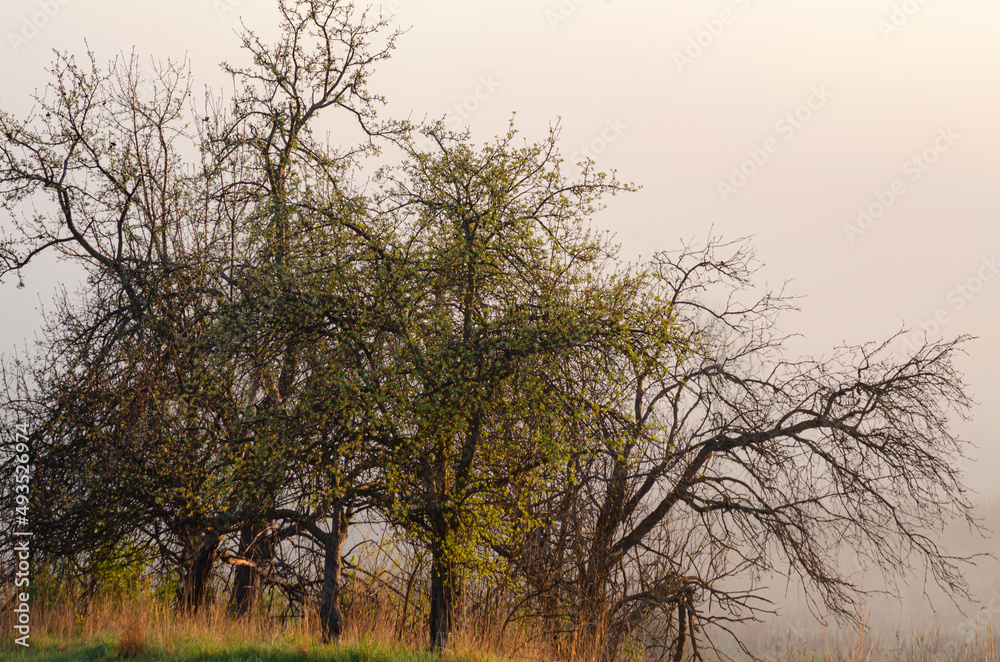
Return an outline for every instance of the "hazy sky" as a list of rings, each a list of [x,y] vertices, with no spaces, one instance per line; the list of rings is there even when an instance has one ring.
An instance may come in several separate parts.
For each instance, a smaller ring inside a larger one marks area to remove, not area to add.
[[[725,0],[711,1],[549,0],[386,0],[380,8],[408,30],[392,60],[379,68],[370,85],[389,99],[386,116],[441,117],[468,126],[483,140],[503,131],[512,112],[527,138],[542,138],[549,123],[561,117],[564,155],[588,154],[643,189],[634,195],[615,198],[595,222],[616,232],[628,256],[676,246],[680,238],[704,238],[711,227],[725,238],[752,235],[768,282],[791,280],[803,311],[784,317],[782,329],[805,335],[791,350],[819,355],[840,343],[883,339],[905,326],[948,336],[967,333],[979,336],[962,365],[979,405],[972,423],[959,423],[956,429],[979,446],[969,482],[981,492],[996,493],[1000,453],[1000,262],[1000,127],[1000,4],[994,0]],[[274,32],[275,12],[272,0],[173,0],[169,3],[114,0],[4,0],[0,21],[0,106],[24,113],[30,91],[45,84],[53,47],[82,53],[85,38],[102,61],[133,48],[145,58],[188,58],[198,82],[222,88],[219,60],[241,61],[235,35],[240,19],[263,34]],[[0,285],[4,316],[0,347],[6,351],[32,334],[38,323],[37,302],[47,300],[64,267],[42,262],[26,272],[28,288]]]

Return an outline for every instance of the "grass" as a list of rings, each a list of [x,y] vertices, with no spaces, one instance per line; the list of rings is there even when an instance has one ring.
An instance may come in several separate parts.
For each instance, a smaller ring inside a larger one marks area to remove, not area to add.
[[[995,641],[993,625],[988,623],[962,637],[954,628],[942,628],[931,627],[925,631],[904,632],[887,629],[883,630],[867,627],[859,629],[824,631],[817,627],[807,630],[795,628],[782,628],[775,623],[744,639],[767,662],[997,662],[1000,651],[1000,641]]]
[[[191,661],[233,662],[240,661],[280,662],[305,661],[328,662],[441,662],[442,657],[428,652],[418,640],[398,641],[394,635],[369,623],[357,623],[340,644],[326,645],[321,642],[318,623],[304,619],[271,619],[260,615],[238,620],[231,618],[222,608],[210,608],[195,616],[178,616],[166,607],[149,602],[105,603],[88,605],[82,610],[65,607],[38,611],[32,615],[30,649],[15,645],[9,625],[0,635],[0,660],[34,660],[47,662],[106,661],[118,660],[186,662]],[[455,648],[444,656],[445,660],[456,662],[504,662],[504,658],[475,650],[459,635]]]
[[[40,660],[45,662],[114,661],[129,659],[139,662],[147,661],[182,662],[194,661],[215,662],[292,662],[305,661],[328,662],[440,662],[442,657],[427,652],[418,651],[401,646],[390,646],[359,642],[333,646],[322,649],[287,649],[280,646],[265,647],[249,645],[221,647],[188,642],[172,647],[172,651],[151,650],[140,652],[130,657],[123,657],[118,644],[109,642],[104,644],[33,647],[28,652],[13,651],[8,648],[0,651],[0,659]],[[489,657],[471,657],[459,655],[451,658],[459,662],[475,662],[497,659]]]
[[[550,652],[530,646],[530,633],[516,633],[494,640],[480,632],[456,632],[453,649],[441,657],[425,650],[426,631],[418,627],[401,633],[384,614],[374,610],[354,614],[342,644],[323,645],[315,618],[277,619],[260,614],[240,620],[231,618],[222,607],[211,607],[194,616],[178,616],[169,607],[151,600],[130,599],[35,610],[32,615],[31,649],[15,646],[11,629],[0,615],[0,660],[36,660],[46,662],[109,661],[127,660],[177,662],[293,662],[511,662],[515,660],[556,660]],[[759,625],[744,632],[746,642],[767,662],[997,662],[998,646],[991,623],[983,623],[972,632],[960,633],[956,627],[932,628],[923,632],[895,632],[891,629],[865,626],[842,630],[824,629],[779,621]]]

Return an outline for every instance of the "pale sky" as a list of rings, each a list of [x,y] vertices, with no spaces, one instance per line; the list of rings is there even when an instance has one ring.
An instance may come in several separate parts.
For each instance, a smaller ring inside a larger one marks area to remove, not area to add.
[[[956,430],[978,445],[968,480],[981,494],[1000,494],[995,476],[1000,465],[1000,263],[1000,126],[1000,3],[991,0],[736,0],[650,2],[634,0],[508,0],[488,3],[469,0],[386,0],[380,7],[408,30],[391,61],[377,68],[370,87],[389,98],[385,117],[441,117],[470,127],[481,141],[503,131],[512,112],[527,139],[541,139],[549,123],[561,117],[564,154],[570,157],[587,150],[603,168],[644,187],[636,194],[615,198],[594,222],[617,233],[627,257],[677,245],[680,238],[704,238],[711,228],[727,239],[751,234],[770,283],[791,279],[803,311],[785,316],[782,329],[803,334],[790,351],[820,354],[838,344],[884,339],[905,325],[950,337],[966,333],[979,336],[962,365],[978,403],[973,423],[959,423]],[[86,39],[102,61],[134,47],[144,59],[189,58],[197,82],[222,88],[219,60],[241,61],[235,34],[241,19],[264,35],[274,32],[275,12],[271,0],[173,0],[169,3],[114,0],[4,0],[0,21],[0,106],[23,114],[30,91],[45,84],[53,47],[81,54]],[[47,301],[57,280],[72,273],[63,266],[42,262],[26,271],[27,289],[0,284],[4,316],[0,346],[6,352],[32,335],[39,322],[38,301]],[[859,208],[868,210],[870,220],[859,220]]]

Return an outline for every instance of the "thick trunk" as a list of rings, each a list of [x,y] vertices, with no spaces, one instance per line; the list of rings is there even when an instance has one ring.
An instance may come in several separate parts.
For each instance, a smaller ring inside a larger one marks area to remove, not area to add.
[[[181,591],[180,604],[182,610],[193,613],[198,611],[207,601],[209,585],[219,542],[217,537],[204,542],[196,551],[185,576]]]
[[[249,613],[256,602],[256,592],[255,579],[256,573],[253,568],[241,565],[236,567],[233,578],[234,583],[231,601],[231,611],[233,615],[240,617],[244,616]]]
[[[339,641],[343,631],[344,621],[340,608],[342,577],[342,549],[348,531],[349,519],[341,509],[337,509],[331,531],[327,537],[324,561],[324,580],[320,598],[320,615],[323,643]]]
[[[431,586],[431,598],[429,623],[430,629],[430,644],[432,649],[439,652],[447,648],[453,628],[454,602],[455,592],[455,574],[444,544],[444,536],[441,536],[440,541],[435,541],[432,545]]]
[[[262,571],[272,562],[273,550],[270,542],[264,534],[265,530],[260,524],[244,527],[241,532],[240,549],[240,555],[252,562],[253,566],[237,565],[234,575],[234,583],[231,601],[231,610],[235,615],[240,616],[246,615],[255,607],[259,600],[262,588]]]

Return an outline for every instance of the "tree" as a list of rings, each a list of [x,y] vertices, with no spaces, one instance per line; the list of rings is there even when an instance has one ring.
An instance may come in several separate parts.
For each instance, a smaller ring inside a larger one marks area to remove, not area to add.
[[[205,169],[192,177],[181,156],[192,138],[184,126],[190,79],[182,66],[156,67],[151,99],[139,95],[140,75],[137,60],[113,61],[105,72],[90,58],[89,68],[79,66],[71,56],[58,55],[53,70],[54,80],[27,121],[0,114],[0,177],[5,207],[16,220],[25,201],[37,202],[37,212],[18,223],[2,243],[2,275],[19,272],[40,252],[53,249],[84,266],[90,290],[81,293],[79,307],[64,301],[52,325],[45,374],[36,373],[35,388],[36,434],[52,433],[37,448],[53,452],[39,458],[39,469],[68,480],[68,491],[59,495],[56,483],[44,485],[37,494],[48,501],[53,526],[64,528],[49,542],[82,541],[74,550],[113,545],[116,539],[143,530],[155,540],[163,523],[181,551],[177,560],[186,570],[182,603],[198,606],[220,535],[212,523],[211,499],[203,500],[204,470],[226,455],[218,450],[232,430],[232,400],[223,404],[227,376],[218,367],[212,315],[224,297],[217,250],[221,242],[220,211],[209,195],[217,181]],[[153,484],[123,483],[129,474],[151,479]],[[73,452],[86,459],[82,467],[72,467]],[[120,512],[113,501],[93,506],[117,492]],[[163,540],[168,555],[177,553]],[[208,418],[220,425],[202,425]]]
[[[247,235],[256,253],[250,267],[232,274],[242,295],[238,305],[247,311],[244,316],[260,323],[256,335],[267,343],[270,330],[290,319],[286,316],[275,325],[262,319],[265,314],[288,308],[295,282],[303,277],[302,266],[293,257],[297,235],[337,252],[338,247],[320,238],[313,218],[302,216],[303,206],[309,208],[313,190],[349,195],[348,175],[358,156],[374,151],[370,143],[338,152],[314,137],[312,127],[320,113],[332,108],[347,112],[369,140],[379,132],[374,111],[382,99],[367,89],[366,80],[374,64],[389,57],[397,34],[389,34],[385,44],[374,48],[370,42],[387,26],[384,21],[367,22],[365,15],[356,19],[353,5],[338,0],[278,1],[282,33],[277,45],[267,46],[250,30],[242,36],[243,48],[254,58],[252,67],[223,66],[233,79],[236,92],[229,115],[222,116],[207,134],[207,146],[222,172],[249,171],[249,178],[233,178],[226,195],[252,201],[253,211]],[[300,381],[299,355],[310,350],[298,344],[301,333],[277,331],[283,345],[277,348],[262,348],[260,354],[269,358],[255,365],[266,395],[257,408],[272,418],[286,419],[295,400],[296,383]],[[282,482],[278,479],[264,492],[257,490],[245,505],[247,526],[242,533],[243,555],[254,557],[237,574],[237,610],[244,611],[253,603],[254,569],[266,562],[276,541],[255,545],[264,534],[270,513],[276,509]],[[332,534],[347,526],[338,510]],[[278,445],[289,444],[287,427]]]
[[[651,287],[640,294],[630,327],[637,330],[610,369],[606,361],[585,371],[595,381],[578,389],[594,413],[584,455],[573,458],[553,482],[570,486],[536,497],[535,508],[555,513],[536,532],[535,552],[525,558],[521,570],[554,587],[578,614],[584,628],[605,627],[609,655],[642,625],[660,633],[662,646],[678,661],[712,641],[709,626],[753,617],[768,608],[755,586],[736,588],[732,578],[756,578],[788,567],[833,615],[853,616],[862,588],[836,564],[842,551],[856,553],[892,581],[918,560],[949,593],[966,595],[958,564],[928,533],[952,516],[975,522],[956,462],[964,445],[949,429],[949,415],[966,413],[971,402],[953,362],[965,339],[924,344],[914,355],[897,360],[888,352],[889,342],[841,348],[827,360],[788,361],[774,322],[789,300],[772,292],[750,299],[754,259],[746,243],[725,244],[712,240],[706,248],[659,254],[646,268]]]
[[[309,450],[310,419],[297,389],[322,371],[306,372],[301,356],[320,357],[299,332],[284,333],[282,313],[296,307],[292,286],[310,267],[294,260],[298,231],[315,241],[320,235],[299,211],[315,190],[345,196],[348,172],[358,156],[374,151],[370,138],[378,132],[374,110],[380,100],[365,87],[371,65],[389,56],[395,35],[374,49],[370,42],[386,25],[357,18],[351,5],[337,0],[279,1],[283,37],[270,47],[248,31],[242,43],[254,60],[248,69],[225,65],[237,91],[229,110],[212,98],[194,122],[197,135],[187,130],[190,77],[180,66],[156,67],[151,99],[140,96],[140,68],[135,58],[102,71],[91,55],[89,72],[67,55],[58,56],[47,96],[38,98],[39,110],[24,121],[1,115],[0,179],[8,212],[19,215],[21,204],[52,193],[57,211],[27,217],[0,243],[1,275],[22,270],[38,254],[52,248],[84,264],[93,282],[106,288],[76,318],[86,329],[55,328],[55,343],[87,342],[87,336],[102,336],[106,352],[83,356],[46,383],[54,388],[35,394],[44,401],[70,401],[81,386],[73,370],[102,385],[117,370],[121,397],[85,399],[94,406],[73,419],[77,429],[66,434],[94,456],[108,452],[109,437],[96,435],[90,422],[111,416],[122,430],[134,406],[160,417],[144,433],[126,435],[137,444],[160,440],[169,451],[192,461],[192,475],[229,463],[208,511],[186,514],[187,523],[199,522],[199,533],[184,536],[193,564],[188,576],[193,584],[204,588],[217,559],[235,565],[232,607],[241,614],[254,604],[269,566],[282,537],[299,534],[300,516],[293,526],[272,526],[300,495],[284,493],[308,454],[322,462],[339,462]],[[321,112],[332,107],[347,112],[369,142],[340,152],[314,138],[311,127]],[[185,591],[184,604],[201,605],[204,590]],[[240,531],[236,554],[223,550],[228,535]],[[190,165],[183,156],[193,147],[201,158]],[[322,510],[305,517],[313,523],[328,516]],[[158,522],[155,507],[142,512]]]
[[[495,501],[536,469],[564,453],[565,432],[573,420],[560,401],[560,392],[547,389],[548,365],[572,350],[617,333],[621,316],[614,280],[601,274],[610,254],[607,245],[583,225],[602,195],[629,188],[586,168],[580,181],[570,182],[560,173],[556,129],[543,142],[516,147],[514,128],[495,142],[476,150],[465,136],[447,135],[439,125],[426,129],[436,148],[432,153],[421,152],[408,140],[401,141],[409,158],[399,171],[387,170],[380,208],[396,220],[399,232],[390,261],[398,289],[389,293],[394,342],[385,370],[399,376],[401,400],[388,411],[394,419],[390,441],[395,461],[388,485],[395,498],[390,516],[427,543],[432,556],[430,631],[432,648],[446,648],[460,591],[458,567],[472,563],[475,548],[502,529]]]

